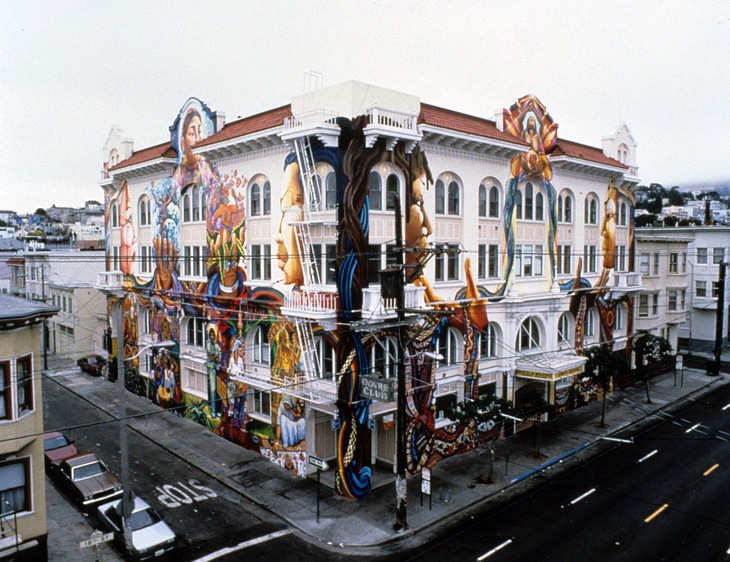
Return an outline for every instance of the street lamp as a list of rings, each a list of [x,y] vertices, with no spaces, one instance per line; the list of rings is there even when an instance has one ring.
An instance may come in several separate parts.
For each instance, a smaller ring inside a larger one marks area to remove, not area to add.
[[[173,348],[177,343],[171,340],[166,340],[144,346],[134,355],[125,360],[124,353],[124,341],[123,324],[121,310],[121,301],[117,300],[114,306],[114,321],[117,338],[117,370],[119,397],[119,417],[120,437],[119,441],[120,451],[121,477],[123,490],[122,501],[122,508],[124,543],[127,552],[131,552],[132,542],[132,534],[130,526],[134,498],[129,479],[129,463],[127,439],[126,402],[126,391],[124,365],[126,360],[133,360],[149,349],[154,348]]]

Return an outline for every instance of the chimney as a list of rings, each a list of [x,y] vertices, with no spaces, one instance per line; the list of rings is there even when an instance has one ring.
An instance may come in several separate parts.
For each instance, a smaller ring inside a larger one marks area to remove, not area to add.
[[[713,220],[711,210],[711,205],[710,207],[711,202],[708,198],[705,201],[705,209],[704,226],[709,226],[713,224]]]

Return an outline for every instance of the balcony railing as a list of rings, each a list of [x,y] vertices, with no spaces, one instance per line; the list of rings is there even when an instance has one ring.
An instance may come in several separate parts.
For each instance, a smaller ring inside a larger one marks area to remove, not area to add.
[[[635,294],[644,289],[642,282],[642,274],[635,272],[617,272],[613,271],[609,280],[610,298],[617,299],[627,294]]]
[[[379,314],[385,317],[395,316],[397,307],[396,298],[382,299],[381,294],[380,286],[363,289],[363,314],[368,314],[372,316]],[[409,286],[405,286],[405,296],[404,305],[406,309],[417,309],[426,307],[424,297],[425,291],[424,287]]]
[[[121,272],[116,272],[107,271],[98,273],[97,278],[96,287],[101,290],[120,290],[123,288],[124,280],[124,274]]]

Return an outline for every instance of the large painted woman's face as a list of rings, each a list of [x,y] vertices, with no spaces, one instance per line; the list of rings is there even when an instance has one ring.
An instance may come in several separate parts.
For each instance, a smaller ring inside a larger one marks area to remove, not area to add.
[[[202,124],[200,119],[198,116],[194,116],[191,120],[185,132],[185,144],[187,148],[191,148],[195,146],[202,138]]]

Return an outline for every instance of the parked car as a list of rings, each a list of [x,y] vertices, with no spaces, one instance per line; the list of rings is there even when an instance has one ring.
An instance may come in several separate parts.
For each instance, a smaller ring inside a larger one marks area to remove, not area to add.
[[[73,501],[85,509],[122,496],[122,485],[115,475],[111,473],[105,464],[92,453],[80,453],[60,462],[56,480],[61,488],[69,497]]]
[[[163,520],[162,516],[146,502],[139,497],[135,497],[132,514],[129,520],[131,532],[132,549],[131,554],[135,559],[144,560],[161,556],[175,547],[176,537],[175,533]],[[115,541],[125,551],[125,544],[123,526],[122,500],[117,500],[99,506],[97,510],[97,517],[101,528],[105,531],[114,533]]]
[[[107,361],[103,356],[96,354],[93,354],[82,357],[76,361],[81,370],[93,376],[101,376],[103,369],[106,365]]]
[[[58,471],[60,463],[64,460],[72,456],[79,454],[79,450],[75,446],[72,440],[68,439],[63,433],[55,431],[44,433],[44,450],[46,471],[49,473]]]

